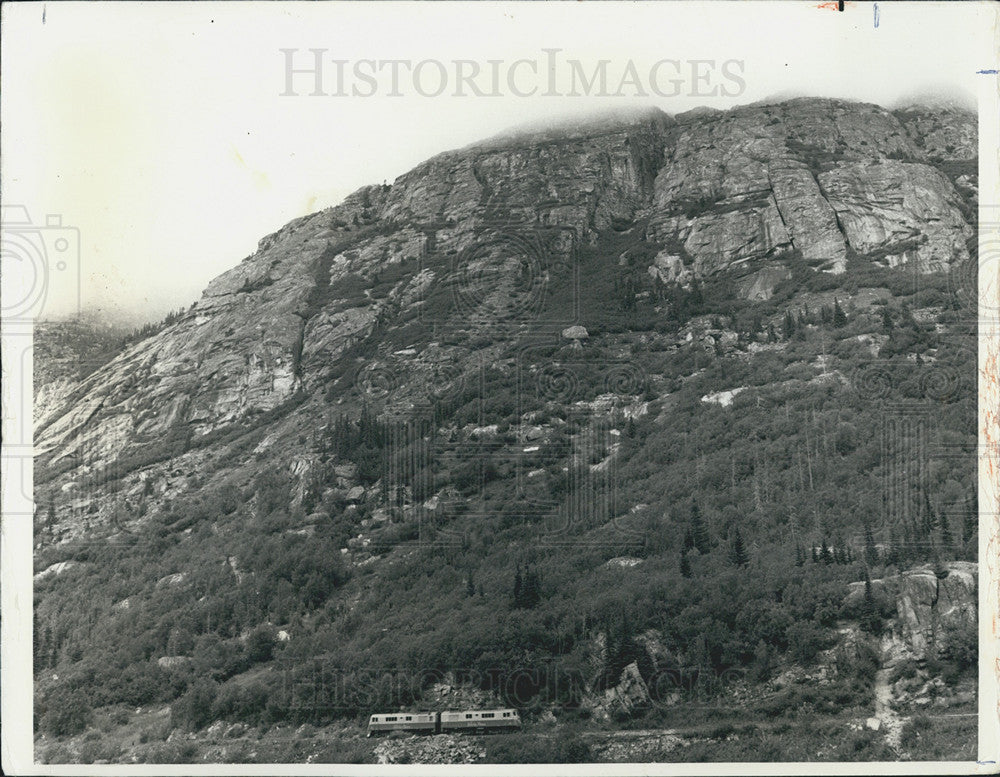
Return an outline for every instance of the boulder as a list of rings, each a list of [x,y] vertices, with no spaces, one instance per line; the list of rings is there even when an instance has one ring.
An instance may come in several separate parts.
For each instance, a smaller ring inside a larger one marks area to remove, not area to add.
[[[563,329],[561,334],[563,338],[577,341],[588,338],[589,336],[587,329],[580,325],[575,325]]]
[[[157,665],[161,668],[168,670],[178,670],[186,668],[190,663],[191,659],[186,656],[162,656],[157,659]]]
[[[686,283],[692,278],[693,273],[685,267],[682,256],[663,251],[656,255],[647,272],[654,280],[658,278],[662,283]]]
[[[179,572],[164,576],[157,581],[156,586],[158,588],[169,586],[179,585],[185,581],[187,576],[185,572]]]
[[[632,662],[623,669],[617,684],[605,692],[600,708],[604,715],[618,712],[626,714],[630,714],[634,709],[648,704],[651,700],[648,688],[640,673],[636,662]]]
[[[56,577],[66,572],[75,567],[79,566],[79,562],[70,560],[55,563],[51,565],[44,570],[35,575],[33,579],[36,583],[41,581],[49,577]]]
[[[354,486],[347,491],[346,498],[348,501],[355,502],[360,501],[365,496],[365,489],[361,486]]]

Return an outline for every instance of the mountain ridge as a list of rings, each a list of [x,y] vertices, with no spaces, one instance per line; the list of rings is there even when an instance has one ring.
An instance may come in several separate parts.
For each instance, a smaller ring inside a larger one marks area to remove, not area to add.
[[[51,722],[65,694],[88,694],[104,705],[174,703],[177,725],[207,726],[201,715],[260,724],[337,719],[419,703],[423,672],[449,672],[470,686],[565,661],[587,679],[584,688],[520,688],[531,703],[631,717],[612,702],[667,670],[716,678],[744,672],[752,696],[776,666],[805,672],[825,649],[854,656],[807,679],[854,710],[869,704],[877,651],[870,642],[889,605],[843,602],[868,565],[888,578],[917,564],[975,559],[975,376],[974,287],[977,189],[974,116],[948,111],[897,111],[840,101],[797,100],[676,121],[656,114],[582,134],[472,147],[435,156],[388,185],[363,187],[333,207],[299,218],[261,239],[255,254],[213,280],[195,305],[83,375],[65,375],[36,428],[36,612],[46,673],[37,675],[40,716]],[[385,665],[413,680],[415,690],[306,711],[278,687],[279,659],[294,678],[321,658],[361,694],[366,670]],[[907,456],[940,446],[955,455],[920,468],[899,468]],[[963,635],[941,635],[943,656],[968,655]],[[799,691],[778,696],[797,710]]]

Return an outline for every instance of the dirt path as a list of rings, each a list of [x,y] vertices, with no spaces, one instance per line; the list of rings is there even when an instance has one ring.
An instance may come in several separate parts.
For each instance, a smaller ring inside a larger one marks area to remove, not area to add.
[[[881,728],[884,732],[888,745],[898,754],[901,750],[901,736],[904,720],[891,708],[892,693],[889,681],[889,669],[879,669],[875,677],[875,716],[881,723]]]

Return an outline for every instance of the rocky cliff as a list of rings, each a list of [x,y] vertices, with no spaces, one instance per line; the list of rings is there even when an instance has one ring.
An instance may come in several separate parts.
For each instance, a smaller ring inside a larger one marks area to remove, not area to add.
[[[956,632],[965,629],[974,629],[977,620],[978,598],[978,566],[975,562],[953,561],[936,568],[930,565],[913,568],[888,578],[871,580],[872,589],[877,595],[889,598],[897,611],[883,640],[887,661],[891,664],[911,658],[923,661],[936,659],[947,649]],[[857,604],[864,595],[864,582],[853,583],[847,600],[849,604]]]
[[[166,439],[196,440],[234,424],[245,424],[303,394],[313,401],[343,369],[342,358],[376,331],[400,330],[442,293],[471,276],[473,317],[460,307],[443,312],[440,323],[468,327],[477,314],[488,330],[531,301],[532,286],[517,286],[525,271],[550,284],[559,261],[533,268],[493,239],[514,225],[550,240],[540,250],[549,259],[569,256],[572,246],[595,243],[598,235],[643,225],[650,273],[669,283],[726,273],[745,278],[745,294],[763,299],[787,273],[787,258],[797,254],[819,271],[842,273],[850,257],[887,265],[914,263],[920,270],[937,271],[966,259],[972,232],[964,199],[941,166],[974,155],[975,117],[968,113],[919,109],[892,112],[876,106],[831,100],[802,99],[719,112],[699,112],[673,117],[654,111],[562,132],[508,136],[437,156],[387,186],[363,188],[340,205],[295,221],[261,240],[256,253],[211,283],[202,297],[179,321],[119,354],[112,362],[71,387],[40,389],[49,401],[35,434],[40,463],[68,473],[76,468],[129,470],[129,460]],[[397,358],[398,367],[439,386],[442,372],[455,372],[456,353],[442,346],[415,359]]]

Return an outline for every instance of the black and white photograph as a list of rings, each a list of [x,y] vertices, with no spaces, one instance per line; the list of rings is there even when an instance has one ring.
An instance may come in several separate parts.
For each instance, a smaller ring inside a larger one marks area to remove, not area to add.
[[[1000,262],[997,6],[988,3],[754,2],[26,3],[2,5],[2,149],[3,519],[2,572],[3,770],[10,774],[403,774],[416,765],[498,774],[532,763],[537,774],[682,774],[707,765],[725,771],[995,773],[997,752],[998,277]]]

